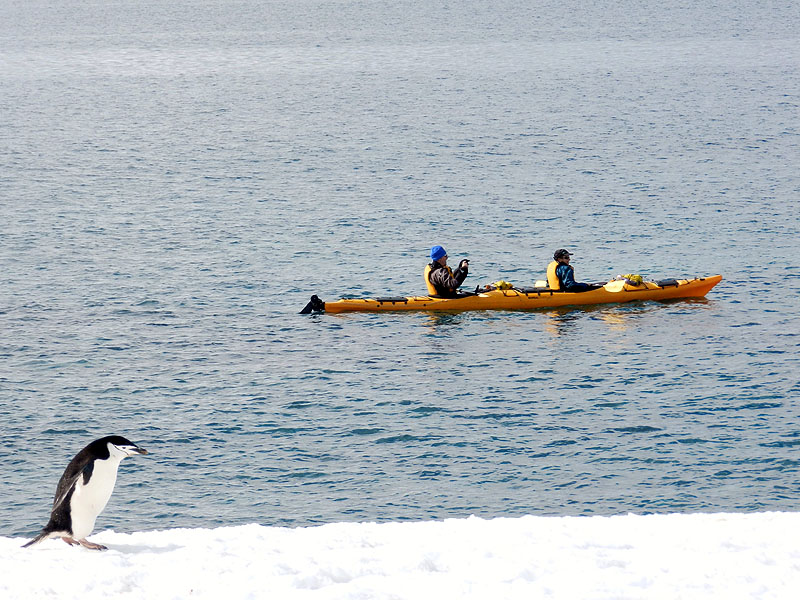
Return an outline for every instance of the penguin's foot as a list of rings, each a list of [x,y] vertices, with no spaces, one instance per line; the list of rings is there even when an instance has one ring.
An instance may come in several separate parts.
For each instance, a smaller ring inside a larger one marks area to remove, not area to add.
[[[84,538],[85,539],[78,540],[77,543],[86,548],[92,550],[107,550],[107,547],[97,543],[91,542]]]
[[[77,540],[71,537],[63,536],[62,540],[68,544],[73,546],[76,545],[80,545],[88,549],[93,550],[107,550],[107,547],[97,543],[91,542],[86,539]]]

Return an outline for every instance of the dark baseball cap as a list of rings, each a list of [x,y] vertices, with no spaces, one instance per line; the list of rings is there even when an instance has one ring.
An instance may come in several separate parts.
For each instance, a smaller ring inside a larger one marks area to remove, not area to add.
[[[562,248],[555,251],[554,256],[553,254],[554,259],[558,259],[564,257],[570,256],[573,254]]]

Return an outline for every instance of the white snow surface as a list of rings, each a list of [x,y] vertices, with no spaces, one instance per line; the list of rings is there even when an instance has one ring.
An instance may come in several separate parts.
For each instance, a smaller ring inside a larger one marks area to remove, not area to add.
[[[125,534],[106,530],[89,538],[110,548],[105,552],[91,551],[53,540],[22,550],[25,539],[0,537],[0,598],[119,599],[147,600],[197,598],[344,599],[573,599],[787,599],[800,597],[800,513],[757,513],[753,514],[630,515],[607,517],[533,517],[483,519],[474,517],[440,521],[392,523],[338,523],[306,528],[288,528],[250,525],[212,529],[179,529]]]

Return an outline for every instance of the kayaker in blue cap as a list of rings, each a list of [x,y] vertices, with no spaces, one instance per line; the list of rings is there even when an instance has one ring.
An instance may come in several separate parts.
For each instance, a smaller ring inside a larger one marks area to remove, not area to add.
[[[574,278],[574,268],[569,264],[572,253],[563,248],[555,251],[553,256],[554,260],[548,265],[547,272],[548,284],[551,289],[575,293],[597,289],[602,286],[584,283],[576,282]]]
[[[469,261],[466,259],[461,260],[458,268],[454,273],[447,264],[447,253],[443,247],[439,245],[435,245],[431,249],[430,253],[431,263],[425,266],[424,276],[429,295],[443,297],[455,297],[458,289],[468,275],[468,265]]]

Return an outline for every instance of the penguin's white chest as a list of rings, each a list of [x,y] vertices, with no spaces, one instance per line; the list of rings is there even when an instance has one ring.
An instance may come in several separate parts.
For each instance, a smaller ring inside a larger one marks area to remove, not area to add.
[[[113,456],[105,460],[95,460],[94,469],[88,482],[84,484],[83,477],[79,477],[72,495],[70,503],[73,536],[77,539],[84,539],[92,532],[97,517],[107,505],[115,485],[120,460]]]

